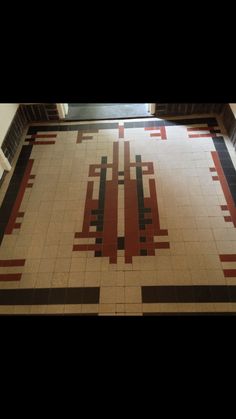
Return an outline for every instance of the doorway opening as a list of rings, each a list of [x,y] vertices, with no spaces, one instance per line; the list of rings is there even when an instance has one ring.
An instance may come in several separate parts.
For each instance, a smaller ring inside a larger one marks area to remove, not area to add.
[[[119,119],[133,118],[152,117],[153,116],[151,104],[145,103],[82,103],[68,103],[68,112],[64,119],[69,120],[86,120]]]

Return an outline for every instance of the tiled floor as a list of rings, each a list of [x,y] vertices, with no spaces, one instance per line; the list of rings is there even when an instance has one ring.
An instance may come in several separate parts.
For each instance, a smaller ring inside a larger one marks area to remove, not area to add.
[[[221,123],[211,116],[203,116],[194,118],[165,120],[149,119],[83,123],[65,123],[45,125],[32,125],[24,136],[14,170],[5,179],[0,191],[0,314],[150,315],[189,314],[231,314],[236,312],[236,180],[234,148],[224,133]]]

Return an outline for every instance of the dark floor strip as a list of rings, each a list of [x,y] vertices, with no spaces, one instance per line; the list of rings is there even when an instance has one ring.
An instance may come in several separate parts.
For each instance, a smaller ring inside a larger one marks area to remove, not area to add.
[[[226,179],[232,196],[234,201],[235,206],[236,204],[236,171],[230,155],[226,145],[223,136],[218,136],[220,137],[214,137],[212,138],[215,148],[218,153],[219,159]]]
[[[231,302],[236,302],[236,286],[219,286],[214,286],[145,286],[141,287],[142,291],[142,302],[145,303],[196,303]]]
[[[78,125],[76,124],[70,125],[60,124],[60,125],[34,126],[29,127],[27,134],[28,135],[33,135],[37,133],[43,131],[48,132],[52,132],[63,131],[61,132],[70,131],[82,131],[93,132],[95,128],[96,130],[103,129],[118,129],[118,124],[117,122],[115,123],[108,123],[86,124],[82,124]]]
[[[2,316],[18,316],[23,317],[28,316],[39,317],[43,316],[44,317],[50,316],[48,317],[56,317],[67,316],[65,317],[72,316],[87,317],[87,316],[91,317],[92,316],[98,316],[98,313],[54,313],[56,314],[50,313],[43,313],[41,314],[31,313],[29,314],[0,314],[0,318]]]
[[[23,146],[18,158],[15,168],[13,173],[7,190],[0,209],[0,246],[4,235],[4,232],[9,220],[20,186],[22,180],[31,154],[32,149],[32,145],[26,145],[28,146]]]
[[[158,120],[158,119],[150,121],[143,121],[125,122],[124,125],[125,128],[136,128],[143,127],[164,126],[181,126],[197,124],[207,124],[210,126],[218,126],[218,121],[214,118],[196,118],[192,119],[188,119],[168,120]]]
[[[43,305],[66,304],[98,304],[99,302],[100,288],[96,287],[87,287],[82,288],[47,288],[41,289],[37,288],[33,289],[16,289],[0,290],[0,305]]]
[[[236,314],[236,312],[162,312],[164,313],[158,312],[153,313],[151,312],[147,312],[143,313],[143,316],[165,316],[235,316]]]

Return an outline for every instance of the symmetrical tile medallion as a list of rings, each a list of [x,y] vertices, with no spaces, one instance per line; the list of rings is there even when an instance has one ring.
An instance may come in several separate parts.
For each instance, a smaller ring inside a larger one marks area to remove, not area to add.
[[[9,186],[0,192],[0,314],[152,315],[223,314],[236,314],[236,178],[234,148],[222,131],[221,122],[211,117],[181,119],[163,120],[155,118],[106,122],[45,124],[30,126],[22,143],[14,169],[6,178]]]

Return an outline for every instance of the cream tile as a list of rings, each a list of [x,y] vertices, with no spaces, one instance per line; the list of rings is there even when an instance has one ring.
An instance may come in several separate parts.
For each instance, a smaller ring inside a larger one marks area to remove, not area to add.
[[[70,272],[69,275],[69,279],[68,286],[71,287],[83,287],[84,285],[85,276],[85,272]]]
[[[82,272],[86,270],[86,259],[80,258],[72,258],[71,263],[70,272]]]
[[[64,288],[68,287],[69,277],[69,273],[65,272],[62,272],[58,273],[54,273],[52,274],[51,287],[58,288]]]
[[[125,304],[125,313],[132,313],[132,315],[142,313],[142,304]]]
[[[99,287],[101,283],[101,273],[100,271],[96,272],[86,271],[84,277],[84,286],[87,287],[91,286],[95,286]]]
[[[125,287],[125,303],[128,304],[137,304],[141,303],[141,287]],[[139,311],[138,309],[137,311]]]
[[[44,258],[46,259],[41,259],[38,271],[40,273],[52,273],[54,271],[55,263],[56,259],[54,258],[48,259]]]
[[[36,274],[39,270],[40,264],[40,259],[27,259],[25,262],[25,264],[22,270],[23,273],[32,273]]]
[[[113,316],[116,312],[116,304],[104,303],[100,303],[99,306],[99,314],[103,314],[102,315],[107,313],[111,313]]]
[[[68,272],[70,271],[71,261],[73,259],[69,258],[56,258],[55,261],[54,272],[58,272],[59,273],[64,272]]]

